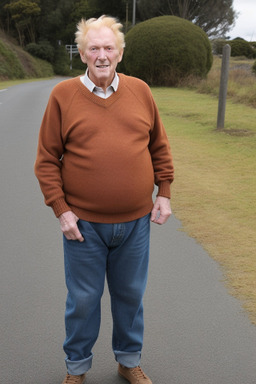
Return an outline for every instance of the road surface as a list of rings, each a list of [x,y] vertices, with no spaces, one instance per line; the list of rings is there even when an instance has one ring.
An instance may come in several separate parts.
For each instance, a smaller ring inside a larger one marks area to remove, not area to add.
[[[14,86],[0,92],[0,164],[1,186],[0,278],[1,308],[0,317],[1,333],[0,382],[6,384],[61,384],[66,372],[62,347],[64,336],[64,308],[66,292],[63,268],[62,241],[59,225],[50,208],[45,207],[38,184],[33,172],[39,126],[52,87],[62,79],[55,79]],[[223,282],[223,276],[219,267],[194,239],[190,238],[183,232],[181,223],[173,216],[165,226],[152,225],[151,256],[148,287],[145,298],[145,337],[142,366],[155,384],[256,384],[256,327],[251,324],[238,301],[229,295]],[[105,289],[102,305],[103,309],[101,333],[94,349],[93,367],[87,376],[87,384],[120,384],[125,382],[116,373],[117,365],[111,352],[111,319],[108,293]]]

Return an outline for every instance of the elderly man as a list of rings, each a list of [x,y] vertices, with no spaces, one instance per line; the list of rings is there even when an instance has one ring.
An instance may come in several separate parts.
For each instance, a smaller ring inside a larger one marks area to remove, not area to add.
[[[41,125],[35,171],[45,198],[45,203],[52,208],[59,221],[63,235],[66,285],[68,290],[65,315],[66,337],[64,344],[67,372],[63,384],[83,383],[92,363],[92,349],[97,339],[100,326],[100,304],[106,275],[110,294],[113,323],[112,347],[118,366],[118,373],[132,384],[148,384],[153,383],[140,367],[144,325],[142,300],[146,285],[148,269],[150,221],[159,224],[165,223],[171,213],[170,204],[170,185],[173,180],[173,167],[169,143],[156,106],[149,88],[142,80],[116,73],[117,64],[121,61],[125,44],[121,24],[111,17],[102,16],[98,19],[81,20],[75,35],[82,62],[88,65],[84,76],[60,82],[52,91]],[[154,205],[151,198],[155,183],[159,187]]]

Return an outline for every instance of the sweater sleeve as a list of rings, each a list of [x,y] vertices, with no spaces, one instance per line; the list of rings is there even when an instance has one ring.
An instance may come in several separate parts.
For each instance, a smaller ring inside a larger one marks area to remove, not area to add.
[[[70,210],[70,208],[66,202],[63,190],[63,186],[61,174],[61,164],[62,166],[61,157],[63,156],[64,148],[61,132],[62,114],[60,105],[53,89],[52,95],[51,93],[44,115],[40,129],[38,143],[37,155],[34,168],[36,177],[37,177],[43,194],[45,199],[45,203],[52,208],[56,216],[59,217],[64,212]]]
[[[154,111],[154,125],[151,132],[149,147],[150,153],[151,155],[154,172],[155,183],[158,187],[158,191],[157,196],[161,196],[169,198],[171,197],[171,193],[170,186],[174,179],[174,172],[173,161],[169,141],[165,129],[161,120],[159,112],[155,102],[152,96],[152,100]]]

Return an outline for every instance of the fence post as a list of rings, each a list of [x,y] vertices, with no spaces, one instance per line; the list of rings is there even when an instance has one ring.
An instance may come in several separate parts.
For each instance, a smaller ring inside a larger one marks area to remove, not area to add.
[[[231,49],[230,45],[226,44],[223,48],[222,64],[221,71],[220,85],[219,94],[218,116],[217,121],[217,129],[224,129],[225,115],[226,104],[227,92],[228,81],[229,67],[229,61],[231,50]]]

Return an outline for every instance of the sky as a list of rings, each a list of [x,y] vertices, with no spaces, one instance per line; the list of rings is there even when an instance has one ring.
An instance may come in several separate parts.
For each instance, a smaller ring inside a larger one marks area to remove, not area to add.
[[[256,0],[233,0],[233,7],[236,12],[239,13],[234,26],[227,34],[232,39],[237,38],[235,37],[240,37],[248,41],[256,41]]]

